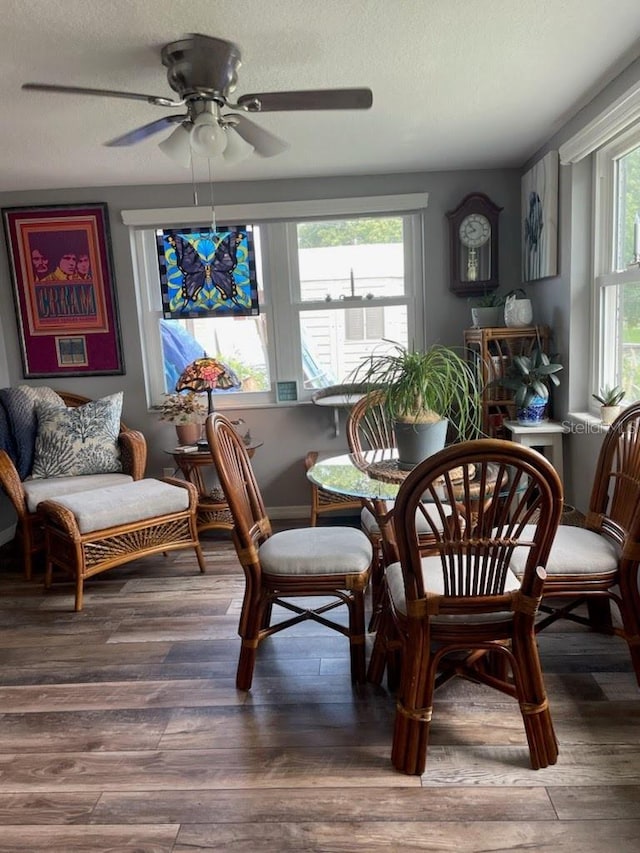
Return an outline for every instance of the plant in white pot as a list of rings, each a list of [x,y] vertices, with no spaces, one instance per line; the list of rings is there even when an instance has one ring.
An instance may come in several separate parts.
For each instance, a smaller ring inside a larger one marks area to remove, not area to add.
[[[478,375],[472,363],[454,349],[436,343],[422,351],[410,349],[389,340],[390,349],[374,352],[353,372],[353,379],[369,390],[382,388],[385,392],[385,408],[394,425],[400,468],[410,468],[445,445],[449,424],[456,441],[480,436],[481,401]]]
[[[495,380],[497,384],[514,392],[514,401],[517,419],[520,424],[528,426],[535,426],[544,422],[547,418],[550,384],[557,386],[561,383],[556,375],[564,366],[552,359],[537,346],[529,355],[514,355],[507,368],[505,376]]]
[[[601,419],[603,424],[611,424],[617,417],[620,413],[621,408],[620,404],[624,397],[626,392],[619,386],[612,386],[606,385],[600,389],[600,394],[592,394],[593,398],[601,404]]]

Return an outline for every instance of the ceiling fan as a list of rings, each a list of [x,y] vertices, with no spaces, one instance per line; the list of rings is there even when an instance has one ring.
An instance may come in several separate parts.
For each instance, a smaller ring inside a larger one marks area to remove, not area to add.
[[[139,142],[173,125],[179,126],[158,145],[171,158],[188,168],[193,154],[211,158],[220,155],[229,162],[237,162],[253,152],[262,157],[276,156],[288,148],[287,143],[249,118],[246,113],[278,111],[352,109],[366,109],[372,106],[372,91],[366,88],[328,89],[276,92],[241,95],[235,103],[228,98],[236,87],[238,70],[241,64],[241,49],[234,43],[202,34],[190,34],[184,38],[165,45],[161,52],[162,64],[166,66],[169,85],[178,95],[177,99],[131,92],[40,83],[24,83],[22,89],[61,93],[112,97],[139,100],[161,107],[172,108],[185,107],[186,112],[165,116],[106,142],[106,146],[128,146]]]

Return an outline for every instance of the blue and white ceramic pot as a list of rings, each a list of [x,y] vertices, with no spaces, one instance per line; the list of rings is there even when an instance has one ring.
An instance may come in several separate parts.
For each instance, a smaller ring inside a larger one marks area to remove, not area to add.
[[[519,424],[525,426],[537,426],[543,423],[547,420],[547,400],[538,396],[534,396],[527,406],[517,409],[516,413],[516,417]]]

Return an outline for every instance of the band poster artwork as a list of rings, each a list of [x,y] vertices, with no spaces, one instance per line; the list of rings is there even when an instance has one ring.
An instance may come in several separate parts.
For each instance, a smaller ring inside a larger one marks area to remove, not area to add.
[[[110,374],[120,374],[124,372],[117,312],[116,296],[112,273],[111,249],[107,205],[98,204],[11,208],[3,209],[3,217],[10,261],[25,377],[72,376]]]

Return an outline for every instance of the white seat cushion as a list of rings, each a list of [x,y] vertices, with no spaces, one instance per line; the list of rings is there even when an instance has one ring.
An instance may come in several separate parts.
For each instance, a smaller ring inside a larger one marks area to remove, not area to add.
[[[361,512],[361,523],[364,530],[370,535],[380,535],[380,529],[374,514],[365,506]],[[416,511],[416,527],[419,534],[431,534],[432,530],[421,511]],[[434,522],[437,530],[442,530],[439,513],[435,510],[435,506],[427,504],[423,504],[426,509],[429,516]],[[386,501],[387,509],[390,512],[394,507],[394,501]],[[446,515],[451,515],[451,508],[447,506],[443,507]]]
[[[261,545],[259,550],[260,560],[265,573],[275,575],[309,575],[352,574],[364,572],[369,568],[372,558],[372,548],[369,539],[359,530],[347,527],[310,527],[287,530],[275,533]]]
[[[60,496],[134,482],[130,475],[118,473],[62,477],[57,477],[42,479],[25,479],[22,484],[29,512],[35,512],[39,503],[45,500],[55,500]]]
[[[75,516],[80,532],[84,534],[186,510],[189,505],[189,493],[187,489],[152,479],[144,479],[122,485],[116,485],[81,493],[70,494],[56,497],[56,502],[69,509]]]
[[[395,609],[399,613],[405,615],[407,611],[404,585],[400,563],[396,562],[386,567],[385,572],[388,590]],[[444,583],[441,560],[439,556],[422,557],[421,566],[425,589],[432,593],[439,594],[444,594]],[[445,615],[432,617],[432,621],[460,621],[472,623],[477,623],[487,621],[509,621],[512,617],[511,611],[471,615],[469,616]],[[520,589],[520,582],[513,572],[508,571],[505,582],[505,593]]]
[[[558,574],[563,575],[583,576],[616,571],[619,558],[619,549],[605,537],[584,528],[561,524],[558,528],[545,568],[549,579]],[[528,551],[524,548],[517,548],[514,552],[510,566],[519,577],[523,573]],[[523,538],[529,538],[535,528],[527,526],[524,530]]]

